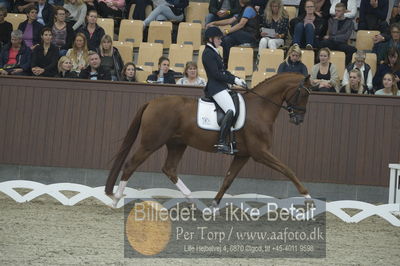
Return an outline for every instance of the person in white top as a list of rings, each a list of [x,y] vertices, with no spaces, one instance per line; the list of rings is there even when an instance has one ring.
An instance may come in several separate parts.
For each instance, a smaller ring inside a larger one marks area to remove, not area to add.
[[[394,74],[390,73],[388,73],[384,75],[383,80],[383,84],[384,88],[379,90],[375,92],[375,95],[394,96],[400,96],[400,92],[397,86],[397,83],[396,83]]]
[[[74,23],[73,28],[74,31],[78,29],[80,26],[84,24],[87,11],[87,7],[83,0],[65,0],[64,2],[64,6],[63,6],[70,14],[68,18],[67,19],[68,22],[72,21]]]
[[[347,8],[345,14],[344,13],[345,18],[348,18],[353,19],[356,17],[357,7],[357,0],[348,0],[347,3]],[[335,16],[335,8],[336,4],[341,2],[341,0],[331,0],[331,4],[330,13],[332,16]]]
[[[372,90],[373,86],[373,77],[372,73],[371,68],[367,63],[365,63],[366,57],[366,53],[360,50],[355,53],[355,61],[352,63],[346,66],[342,81],[342,86],[346,86],[349,82],[349,74],[350,70],[357,68],[361,71],[362,77],[364,81],[364,83],[369,88],[367,89]]]
[[[185,67],[184,70],[184,77],[178,80],[176,84],[185,85],[200,86],[204,86],[206,85],[206,81],[202,78],[198,76],[198,68],[196,63],[194,62],[187,62]]]

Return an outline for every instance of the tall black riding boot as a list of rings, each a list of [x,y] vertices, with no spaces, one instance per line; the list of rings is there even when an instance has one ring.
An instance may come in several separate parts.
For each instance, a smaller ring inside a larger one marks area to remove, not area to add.
[[[232,154],[232,150],[230,146],[231,145],[228,145],[226,140],[229,132],[232,125],[233,118],[234,118],[232,110],[228,110],[223,119],[221,123],[220,132],[218,143],[218,144],[214,146],[217,148],[217,152],[219,152],[227,154]]]

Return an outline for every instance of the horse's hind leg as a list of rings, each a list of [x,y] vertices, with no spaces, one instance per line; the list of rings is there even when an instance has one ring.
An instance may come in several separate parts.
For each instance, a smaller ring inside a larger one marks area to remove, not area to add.
[[[167,157],[167,158],[163,167],[162,170],[169,178],[180,190],[184,195],[186,197],[191,197],[191,192],[177,175],[177,167],[186,149],[187,145],[177,141],[171,141],[166,144],[168,152]]]
[[[150,148],[145,148],[141,145],[138,149],[134,154],[131,159],[126,162],[124,166],[123,171],[120,182],[118,188],[116,192],[113,196],[113,207],[115,208],[118,202],[123,196],[123,192],[127,184],[128,180],[133,173],[151,154],[159,148],[148,149]]]
[[[229,168],[227,172],[222,185],[219,191],[214,199],[213,205],[217,206],[220,202],[223,196],[232,183],[234,179],[245,164],[248,160],[249,158],[248,156],[242,157],[244,156],[238,156],[236,155],[231,163]]]
[[[284,164],[277,158],[268,151],[264,151],[260,154],[255,155],[257,156],[251,156],[253,157],[255,161],[262,163],[279,172],[286,176],[293,182],[297,189],[300,194],[307,198],[311,198],[308,192],[308,191],[299,180],[291,169]]]

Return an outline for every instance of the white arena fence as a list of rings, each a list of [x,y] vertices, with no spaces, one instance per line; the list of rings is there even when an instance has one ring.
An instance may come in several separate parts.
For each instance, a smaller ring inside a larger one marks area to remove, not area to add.
[[[110,206],[112,202],[111,198],[105,195],[103,186],[95,188],[79,184],[67,183],[59,183],[46,185],[37,182],[22,180],[14,180],[0,183],[0,192],[4,193],[19,203],[28,202],[38,197],[46,194],[57,200],[62,204],[68,206],[73,206],[81,201],[92,197]],[[400,203],[394,203],[379,205],[375,205],[359,201],[348,200],[344,200],[329,202],[324,202],[317,199],[312,199],[316,205],[323,203],[326,204],[326,211],[336,216],[345,222],[350,223],[357,223],[371,216],[376,215],[384,219],[394,226],[400,227],[400,219],[393,214],[400,214]],[[132,201],[138,199],[146,199],[159,197],[172,198],[183,198],[182,192],[175,190],[162,188],[158,188],[139,190],[127,187],[124,192],[129,201],[123,199],[118,202],[117,209]],[[225,194],[224,198],[238,199],[241,198],[250,199],[256,199],[261,203],[263,199],[274,198],[269,196],[257,194],[247,194],[233,195]],[[192,192],[193,198],[197,199],[204,198],[214,198],[217,192],[211,191],[199,191]],[[343,209],[354,209],[361,210],[356,214],[350,217]],[[78,193],[68,199],[61,191],[70,191]],[[24,195],[19,194],[15,189],[29,189],[31,191]],[[197,207],[201,206],[202,202],[196,202]],[[304,197],[298,197],[298,199],[304,201]]]

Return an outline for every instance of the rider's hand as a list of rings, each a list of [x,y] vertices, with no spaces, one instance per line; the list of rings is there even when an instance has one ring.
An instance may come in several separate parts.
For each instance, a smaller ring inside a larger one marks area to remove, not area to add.
[[[240,87],[246,88],[247,86],[246,82],[244,82],[246,81],[237,77],[235,77],[235,84],[238,86],[242,86]]]

